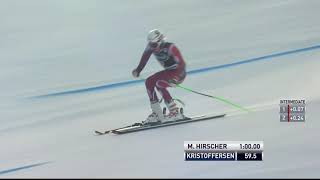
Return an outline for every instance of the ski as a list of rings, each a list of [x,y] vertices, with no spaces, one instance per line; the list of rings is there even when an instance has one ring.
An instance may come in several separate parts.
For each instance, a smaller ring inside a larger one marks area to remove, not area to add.
[[[111,133],[120,135],[121,134],[125,134],[140,131],[151,129],[153,129],[163,127],[170,126],[187,123],[195,122],[213,119],[224,117],[227,114],[221,114],[217,115],[213,115],[211,116],[207,115],[203,115],[192,117],[187,117],[183,119],[173,121],[169,121],[161,123],[162,122],[156,123],[152,123],[144,125],[143,125],[140,123],[136,123],[132,125],[127,126],[111,130],[103,131],[104,132],[99,131],[95,131],[96,134],[99,135],[103,135]]]
[[[126,128],[135,127],[140,126],[138,127],[142,126],[142,123],[134,123],[134,124],[127,126],[115,129],[105,131],[101,131],[95,130],[96,135],[104,135],[112,132],[118,130]]]

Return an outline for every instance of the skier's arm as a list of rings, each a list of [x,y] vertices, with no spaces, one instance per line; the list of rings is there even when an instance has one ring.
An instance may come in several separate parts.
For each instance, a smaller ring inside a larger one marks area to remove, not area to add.
[[[143,70],[149,59],[152,53],[152,51],[147,47],[143,53],[142,58],[141,56],[140,62],[137,68],[136,69],[139,74],[142,70]]]
[[[173,43],[170,47],[169,51],[174,58],[177,63],[175,67],[173,68],[176,69],[184,69],[185,67],[185,62],[178,48],[177,48]]]
[[[140,73],[143,69],[147,63],[152,53],[152,52],[149,47],[150,46],[147,46],[144,51],[142,56],[140,60],[140,62],[137,68],[136,68],[132,71],[132,75],[135,77],[139,77],[140,75]]]

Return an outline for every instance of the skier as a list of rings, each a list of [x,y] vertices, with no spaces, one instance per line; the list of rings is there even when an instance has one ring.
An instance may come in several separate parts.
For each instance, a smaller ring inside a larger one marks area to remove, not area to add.
[[[148,44],[147,45],[140,60],[139,66],[132,71],[132,75],[135,77],[139,77],[140,73],[143,69],[147,63],[152,53],[162,66],[163,66],[164,70],[156,73],[146,79],[145,83],[149,98],[152,112],[143,123],[144,124],[162,121],[168,121],[175,120],[183,118],[183,116],[180,112],[179,109],[167,89],[169,87],[174,87],[179,84],[183,82],[186,76],[186,64],[179,50],[175,44],[165,40],[165,36],[157,29],[155,29],[150,31],[147,37]],[[159,91],[163,98],[166,105],[169,110],[169,115],[164,115],[161,108],[155,89]]]

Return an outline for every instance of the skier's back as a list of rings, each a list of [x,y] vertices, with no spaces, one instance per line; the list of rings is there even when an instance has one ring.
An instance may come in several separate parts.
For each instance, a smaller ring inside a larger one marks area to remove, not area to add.
[[[142,71],[149,59],[152,54],[153,54],[160,64],[163,66],[164,70],[156,73],[151,76],[147,78],[145,83],[149,98],[152,112],[148,117],[144,123],[156,122],[166,120],[174,120],[179,119],[184,117],[180,113],[179,109],[167,89],[169,87],[174,87],[178,84],[182,83],[186,76],[186,64],[179,50],[174,43],[166,42],[163,34],[158,30],[156,29],[149,32],[147,40],[148,40],[148,43],[141,58],[140,62],[138,66],[132,73],[134,77],[139,77],[140,72]],[[166,105],[170,111],[168,115],[164,116],[156,93],[155,88],[159,91],[163,98]]]

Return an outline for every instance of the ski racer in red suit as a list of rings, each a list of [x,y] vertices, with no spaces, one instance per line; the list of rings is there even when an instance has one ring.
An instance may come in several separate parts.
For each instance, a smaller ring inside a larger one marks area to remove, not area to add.
[[[160,64],[163,66],[164,70],[156,73],[146,79],[145,83],[149,98],[152,112],[143,123],[150,123],[162,121],[168,121],[183,118],[183,116],[180,112],[179,109],[167,89],[169,87],[174,87],[178,84],[182,83],[186,76],[186,64],[179,50],[175,44],[170,42],[166,42],[163,34],[159,30],[155,29],[150,31],[147,38],[148,42],[147,46],[144,51],[139,64],[132,72],[133,77],[139,77],[140,73],[143,69],[147,63],[151,55],[153,54]],[[168,115],[164,115],[161,108],[155,89],[161,94],[167,107],[170,111]]]

